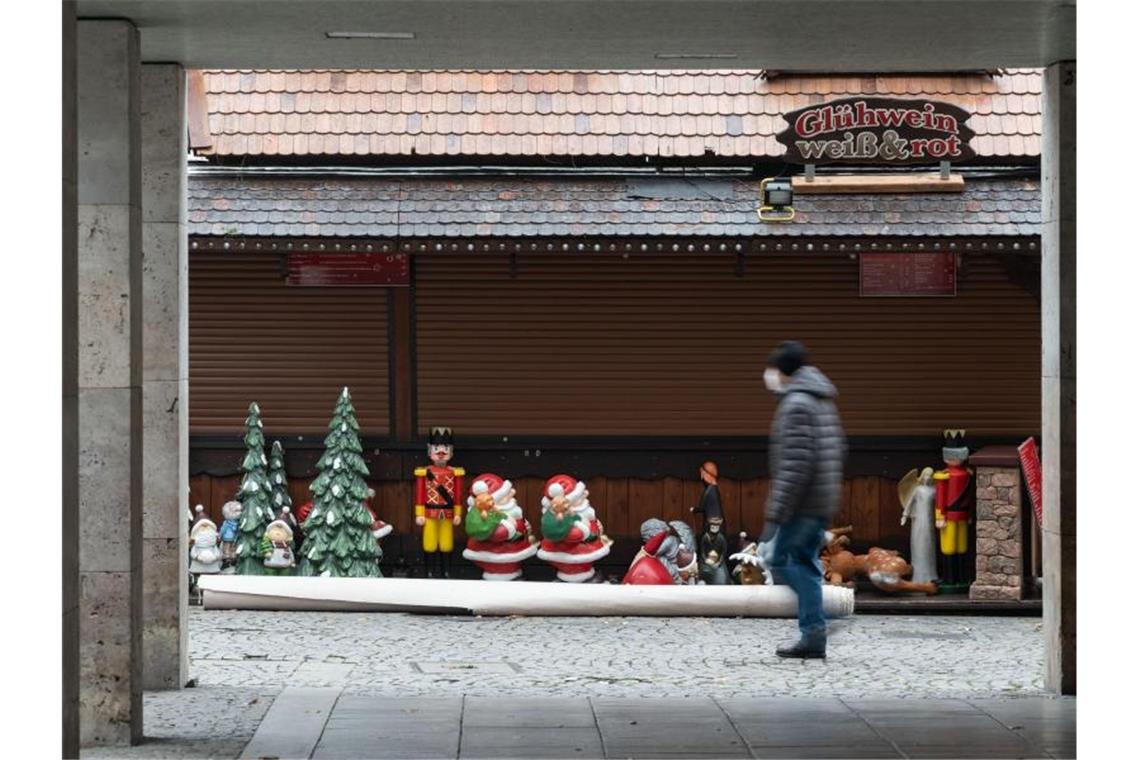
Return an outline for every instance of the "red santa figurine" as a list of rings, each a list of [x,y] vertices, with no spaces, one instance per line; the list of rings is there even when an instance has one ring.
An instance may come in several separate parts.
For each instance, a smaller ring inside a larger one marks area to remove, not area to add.
[[[469,538],[463,556],[483,569],[483,580],[511,581],[522,576],[521,562],[536,554],[538,548],[530,539],[530,526],[515,498],[516,492],[511,482],[491,473],[486,473],[475,478],[471,486],[465,526]]]
[[[609,554],[611,541],[603,532],[603,528],[588,500],[588,493],[584,483],[568,475],[558,474],[549,479],[544,488],[542,526],[543,541],[536,555],[553,566],[560,581],[578,583],[587,582],[595,579],[593,563]]]

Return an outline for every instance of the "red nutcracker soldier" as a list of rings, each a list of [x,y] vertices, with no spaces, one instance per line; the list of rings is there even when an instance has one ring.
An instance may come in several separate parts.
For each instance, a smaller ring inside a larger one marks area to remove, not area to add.
[[[463,480],[465,475],[463,468],[448,466],[454,452],[451,428],[435,427],[430,430],[427,452],[432,464],[415,469],[415,524],[422,528],[422,543],[427,577],[450,577],[450,565],[454,542],[453,526],[461,525],[462,509],[461,499],[464,492]]]
[[[939,548],[943,558],[943,572],[939,589],[939,593],[961,593],[967,591],[971,580],[966,560],[969,547],[969,531],[970,513],[974,501],[973,474],[965,465],[970,453],[964,441],[965,430],[945,430],[942,456],[948,468],[933,474],[935,485],[935,523],[940,535]]]

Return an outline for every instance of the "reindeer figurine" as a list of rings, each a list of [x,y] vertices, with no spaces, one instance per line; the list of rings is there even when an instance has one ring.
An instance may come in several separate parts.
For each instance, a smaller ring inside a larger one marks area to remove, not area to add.
[[[845,548],[849,543],[852,525],[828,530],[828,539],[821,552],[821,561],[824,567],[825,580],[828,584],[854,588],[854,578],[861,575],[866,575],[878,589],[890,593],[923,593],[931,595],[938,593],[936,584],[928,582],[920,583],[905,579],[913,572],[911,565],[896,551],[873,547],[864,555],[855,555]]]

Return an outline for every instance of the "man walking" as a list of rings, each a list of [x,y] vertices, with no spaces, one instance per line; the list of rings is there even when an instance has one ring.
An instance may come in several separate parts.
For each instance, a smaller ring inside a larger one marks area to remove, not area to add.
[[[760,540],[770,565],[798,595],[800,639],[794,645],[777,648],[778,657],[825,658],[827,633],[822,604],[822,567],[818,558],[827,525],[839,507],[846,442],[834,401],[838,392],[822,372],[810,365],[805,347],[797,341],[782,342],[769,356],[764,377],[766,388],[780,396],[770,435],[770,483],[765,528]]]

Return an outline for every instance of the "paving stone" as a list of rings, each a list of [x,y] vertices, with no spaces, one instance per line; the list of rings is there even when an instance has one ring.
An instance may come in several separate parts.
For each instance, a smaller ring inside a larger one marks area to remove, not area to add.
[[[742,696],[850,697],[985,697],[1043,693],[1043,639],[1037,618],[916,617],[868,616],[832,622],[827,663],[790,662],[774,657],[774,648],[794,635],[794,621],[758,619],[607,618],[488,618],[384,614],[382,626],[377,613],[303,613],[193,609],[190,619],[192,672],[203,684],[240,686],[253,682],[280,688],[296,683],[286,663],[331,662],[356,665],[345,678],[346,689],[391,695],[424,696],[446,693],[493,697],[624,697],[661,696],[661,684],[676,682],[679,667],[684,670],[684,693],[728,698]],[[566,671],[548,666],[549,642],[558,641],[591,665]],[[423,625],[430,624],[434,640],[463,642],[461,647],[429,651],[423,645]],[[425,673],[413,663],[485,663],[483,668],[448,668],[438,673]],[[261,656],[280,665],[263,664],[256,681],[245,656]],[[639,641],[635,650],[617,642]]]

